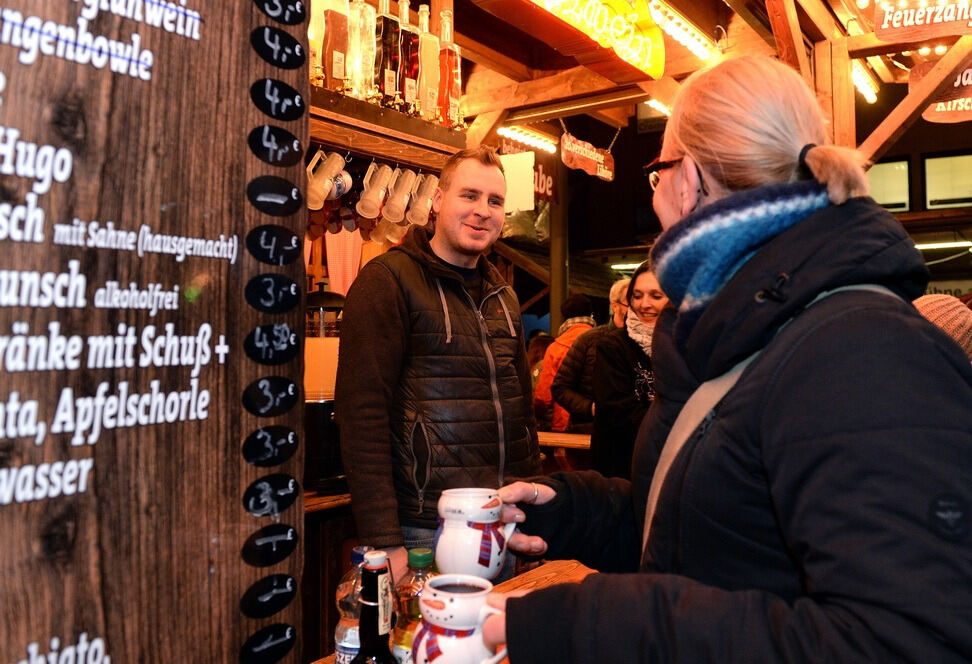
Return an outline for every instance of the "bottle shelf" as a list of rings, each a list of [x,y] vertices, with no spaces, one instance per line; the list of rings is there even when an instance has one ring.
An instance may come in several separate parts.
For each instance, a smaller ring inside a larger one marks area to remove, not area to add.
[[[450,155],[466,147],[466,135],[465,131],[457,131],[326,89],[311,87],[310,108],[310,135],[313,140],[341,149],[346,149],[394,162],[438,171]]]

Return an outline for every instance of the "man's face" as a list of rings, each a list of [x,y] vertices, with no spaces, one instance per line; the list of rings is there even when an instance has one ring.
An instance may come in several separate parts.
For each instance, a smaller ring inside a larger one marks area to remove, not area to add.
[[[474,159],[465,159],[459,163],[452,175],[447,190],[436,189],[431,206],[436,213],[435,233],[431,241],[432,248],[436,255],[448,263],[462,267],[474,267],[478,259],[498,238],[505,218],[504,206],[506,190],[505,176],[497,167],[485,165]]]

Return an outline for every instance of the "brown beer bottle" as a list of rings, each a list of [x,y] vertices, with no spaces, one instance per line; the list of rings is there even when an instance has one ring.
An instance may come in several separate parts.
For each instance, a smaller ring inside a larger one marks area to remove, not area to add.
[[[393,624],[393,609],[394,605],[392,583],[386,551],[370,551],[365,554],[364,565],[362,571],[362,585],[360,599],[361,612],[359,625],[360,649],[351,664],[398,664],[389,648],[389,640]]]

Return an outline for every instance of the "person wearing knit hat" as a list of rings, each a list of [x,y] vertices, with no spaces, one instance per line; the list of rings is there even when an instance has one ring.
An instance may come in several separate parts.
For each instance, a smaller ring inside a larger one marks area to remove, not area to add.
[[[914,299],[913,304],[922,316],[941,329],[958,343],[972,362],[972,310],[956,297],[946,294],[930,294]]]

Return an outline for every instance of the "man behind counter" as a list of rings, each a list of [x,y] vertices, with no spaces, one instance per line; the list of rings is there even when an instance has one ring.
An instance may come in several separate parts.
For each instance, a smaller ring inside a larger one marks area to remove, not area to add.
[[[406,548],[433,546],[439,494],[446,488],[503,486],[508,477],[540,473],[539,451],[530,399],[531,389],[517,296],[484,256],[498,237],[503,224],[506,183],[501,162],[493,150],[483,147],[456,152],[444,165],[431,207],[436,215],[434,232],[417,226],[410,229],[402,244],[367,263],[351,286],[344,307],[335,401],[344,464],[348,477],[359,541],[389,550],[394,574],[399,579],[406,568]]]

